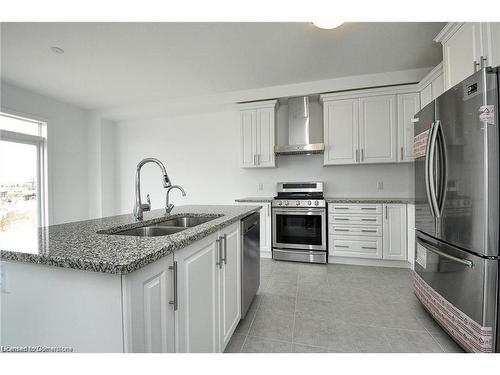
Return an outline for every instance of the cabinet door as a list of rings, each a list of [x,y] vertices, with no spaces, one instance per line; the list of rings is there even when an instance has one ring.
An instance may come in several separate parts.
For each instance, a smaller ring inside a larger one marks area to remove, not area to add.
[[[270,256],[271,248],[271,240],[272,236],[271,229],[272,231],[271,224],[271,203],[264,202],[260,202],[262,208],[260,214],[260,244],[261,252],[268,252]]]
[[[357,154],[358,146],[358,117],[359,99],[345,99],[347,100],[325,101],[323,105],[324,137],[325,144],[324,161],[324,165],[349,164],[354,164],[358,162],[359,155]]]
[[[174,307],[168,302],[173,300],[173,272],[169,267],[173,266],[173,255],[172,254],[156,261],[138,270],[123,277],[123,290],[125,334],[125,352],[145,352],[149,353],[156,352],[175,352],[174,327]]]
[[[396,154],[396,95],[384,95],[360,98],[360,157],[362,163],[384,163],[397,161]]]
[[[240,112],[240,167],[245,168],[251,168],[256,167],[256,161],[255,157],[256,153],[256,139],[257,135],[256,118],[257,113],[256,110],[245,110]]]
[[[483,55],[487,58],[486,65],[495,67],[500,65],[500,22],[489,22],[482,24],[482,43],[484,51]]]
[[[213,235],[174,253],[174,258],[177,262],[178,282],[178,309],[176,313],[176,351],[193,353],[208,352],[220,352],[219,336],[219,273],[219,241],[216,241],[216,235]]]
[[[474,62],[480,63],[481,50],[480,23],[464,23],[443,45],[443,54],[445,78],[445,90],[449,89],[470,75],[474,73]]]
[[[240,221],[221,231],[222,242],[221,243],[224,261],[219,271],[220,291],[219,299],[220,303],[220,314],[221,352],[223,352],[233,333],[241,317],[241,255],[240,232]]]
[[[405,162],[413,161],[413,141],[414,137],[413,132],[413,122],[411,121],[416,113],[420,110],[420,97],[418,93],[410,93],[406,94],[402,94],[397,96],[398,102],[397,106],[398,116],[398,161]]]
[[[407,260],[407,229],[406,204],[386,204],[384,207],[383,238],[383,259],[392,260]]]
[[[265,108],[256,110],[257,122],[256,147],[256,161],[258,167],[275,167],[275,156],[274,152],[275,140],[275,112],[274,108]]]
[[[420,95],[420,100],[422,108],[426,106],[428,104],[433,100],[432,89],[432,83],[429,83],[426,87],[421,90]]]

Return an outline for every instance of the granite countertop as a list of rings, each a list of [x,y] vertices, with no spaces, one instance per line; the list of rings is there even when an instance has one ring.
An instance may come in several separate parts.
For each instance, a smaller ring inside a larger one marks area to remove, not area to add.
[[[171,214],[166,216],[164,209],[145,212],[143,221],[136,221],[132,214],[121,215],[44,227],[39,229],[38,249],[22,251],[10,251],[6,249],[0,249],[0,259],[62,267],[83,270],[116,274],[127,274],[191,244],[233,223],[250,214],[259,210],[262,206],[187,205],[175,207]],[[96,233],[104,231],[108,233],[153,224],[182,215],[195,216],[214,216],[215,219],[167,236],[149,237],[142,237]]]
[[[414,203],[414,198],[357,198],[325,197],[326,203],[346,203],[346,204],[350,203],[354,204],[359,203],[370,203],[389,204],[393,203],[398,204],[405,204],[409,203],[410,204]]]
[[[234,200],[237,202],[270,202],[275,198],[271,197],[244,197],[246,198],[241,198]]]

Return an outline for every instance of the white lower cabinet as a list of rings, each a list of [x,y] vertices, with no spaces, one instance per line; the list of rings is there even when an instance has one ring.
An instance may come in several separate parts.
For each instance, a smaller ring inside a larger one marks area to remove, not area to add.
[[[122,280],[123,289],[125,333],[125,352],[147,353],[158,352],[175,352],[174,332],[175,328],[174,317],[174,308],[170,304],[173,299],[173,253],[132,273],[125,275]]]
[[[222,241],[221,245],[223,250],[223,261],[219,268],[219,296],[220,326],[221,338],[220,342],[221,346],[220,351],[223,352],[238,324],[241,317],[241,259],[240,226],[238,221],[237,225],[233,225],[224,229],[221,233]]]
[[[406,205],[400,204],[385,204],[384,207],[383,238],[383,259],[394,260],[407,260],[407,214]]]
[[[154,262],[147,266],[125,276],[122,281],[124,306],[124,339],[126,352],[154,352],[215,353],[224,351],[241,317],[241,256],[240,221],[222,229],[222,230]]]
[[[227,344],[241,316],[240,306],[241,302],[240,288],[241,270],[240,259],[241,255],[240,242],[240,224],[239,221],[220,232],[175,253],[175,259],[177,266],[178,308],[176,312],[176,352],[200,353],[205,352],[222,352]]]
[[[330,203],[328,207],[329,239],[329,255],[335,257],[343,257],[388,260],[407,260],[407,219],[406,204],[348,204]]]

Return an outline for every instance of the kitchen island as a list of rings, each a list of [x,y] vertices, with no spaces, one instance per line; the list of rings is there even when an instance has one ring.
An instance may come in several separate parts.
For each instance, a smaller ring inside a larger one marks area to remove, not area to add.
[[[2,346],[29,346],[68,347],[75,351],[92,352],[221,352],[229,340],[241,316],[240,272],[241,268],[240,219],[260,210],[260,206],[178,206],[167,216],[164,210],[145,212],[143,221],[138,221],[130,214],[45,227],[39,229],[39,249],[23,252],[1,249],[2,290],[0,298],[2,326],[0,342]],[[152,237],[126,235],[118,233],[180,217],[202,217],[209,221],[167,235]]]

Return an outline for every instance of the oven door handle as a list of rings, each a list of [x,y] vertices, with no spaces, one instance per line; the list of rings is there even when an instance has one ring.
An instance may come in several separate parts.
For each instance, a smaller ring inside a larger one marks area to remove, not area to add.
[[[273,208],[274,213],[279,213],[292,214],[290,215],[301,213],[310,213],[308,212],[317,213],[321,213],[326,211],[325,208],[304,208],[306,209],[296,208],[287,209],[277,208]]]

